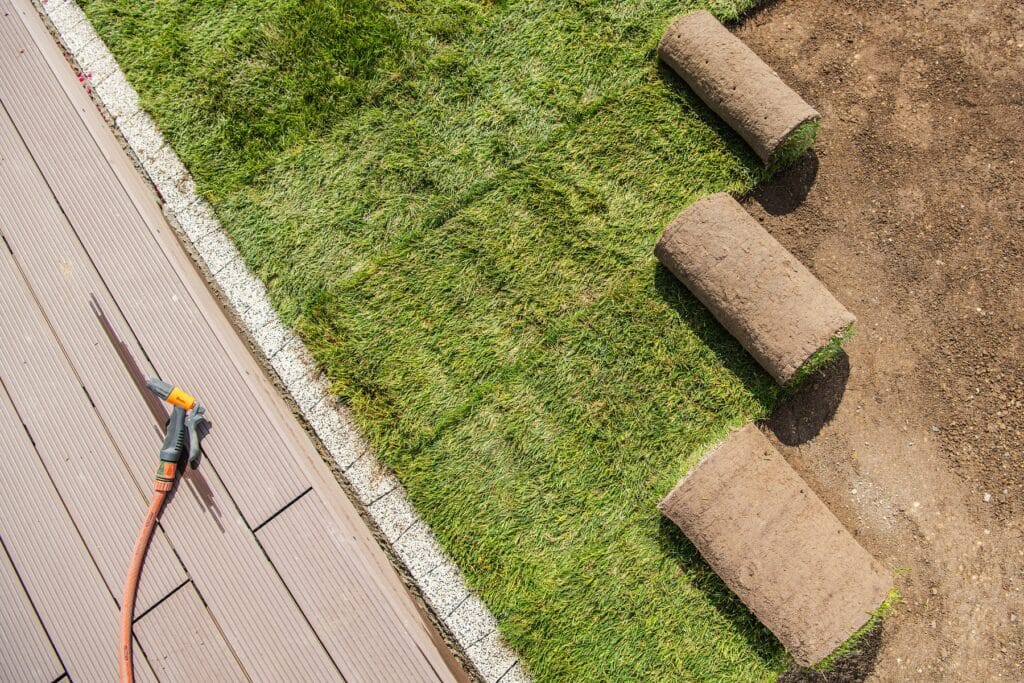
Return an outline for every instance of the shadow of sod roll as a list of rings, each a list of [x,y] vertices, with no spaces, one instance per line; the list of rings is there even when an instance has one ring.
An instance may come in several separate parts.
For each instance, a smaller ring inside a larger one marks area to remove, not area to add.
[[[769,66],[707,11],[702,10],[685,14],[669,26],[658,45],[658,54],[715,113],[728,123],[753,149],[767,166],[780,168],[794,162],[814,143],[820,120],[820,114],[782,81]]]

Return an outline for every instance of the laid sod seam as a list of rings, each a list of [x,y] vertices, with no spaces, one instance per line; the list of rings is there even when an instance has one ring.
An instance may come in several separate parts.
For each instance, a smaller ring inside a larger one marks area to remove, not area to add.
[[[752,153],[686,89],[666,79],[652,56],[657,37],[673,15],[697,4],[512,3],[260,2],[239,7],[201,0],[191,2],[92,0],[84,8],[141,94],[143,104],[169,138],[282,315],[302,336],[379,456],[395,470],[414,502],[538,680],[770,680],[784,669],[788,656],[677,534],[665,532],[654,503],[708,447],[733,427],[766,414],[780,392],[689,293],[656,265],[650,251],[664,222],[695,198],[714,191],[746,192],[767,174]],[[355,30],[374,38],[367,44],[346,40]],[[309,66],[295,58],[313,52]]]

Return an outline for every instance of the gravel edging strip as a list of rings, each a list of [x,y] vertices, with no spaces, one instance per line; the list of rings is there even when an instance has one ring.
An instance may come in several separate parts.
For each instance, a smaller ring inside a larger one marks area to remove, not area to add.
[[[75,0],[42,0],[40,7],[66,49],[77,61],[83,86],[97,96],[160,195],[166,214],[205,265],[230,307],[279,378],[343,476],[435,614],[487,683],[518,683],[532,680],[513,651],[500,635],[495,618],[480,599],[468,589],[460,570],[442,549],[426,522],[417,514],[400,483],[363,440],[347,410],[331,401],[328,387],[303,343],[285,327],[272,307],[264,285],[248,269],[232,241],[223,230],[208,203],[196,193],[193,179],[139,103],[139,97]]]

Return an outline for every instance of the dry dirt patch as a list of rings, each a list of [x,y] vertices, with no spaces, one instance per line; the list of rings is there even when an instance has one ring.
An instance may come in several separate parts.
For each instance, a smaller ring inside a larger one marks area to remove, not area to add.
[[[877,658],[843,680],[869,675],[879,680],[1019,680],[1024,660],[1024,371],[1020,365],[1024,327],[1024,181],[1020,180],[1024,153],[1024,5],[991,0],[972,2],[824,2],[820,0],[788,0],[771,4],[745,21],[737,33],[825,116],[815,153],[748,199],[745,205],[859,317],[859,334],[848,347],[849,356],[780,408],[772,425],[785,455],[872,553],[905,572],[899,583],[905,598],[885,627]]]

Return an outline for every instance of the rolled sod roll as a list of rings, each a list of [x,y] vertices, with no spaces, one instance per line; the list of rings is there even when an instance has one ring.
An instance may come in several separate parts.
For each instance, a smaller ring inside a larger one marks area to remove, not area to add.
[[[655,255],[707,308],[780,385],[789,381],[814,354],[842,336],[855,321],[855,317],[821,284],[819,280],[776,240],[728,194],[718,193],[699,200],[683,211],[667,226],[655,247]]]
[[[828,656],[866,624],[887,597],[892,585],[892,575],[867,553],[752,423],[734,432],[707,456],[660,502],[659,511],[680,527],[714,571],[802,665],[809,666]]]
[[[715,113],[727,122],[753,149],[766,164],[771,162],[785,141],[804,124],[811,124],[820,120],[820,114],[784,83],[774,71],[739,39],[732,34],[709,12],[701,10],[689,13],[676,20],[666,31],[658,46],[659,55]],[[805,146],[814,140],[812,133]]]

